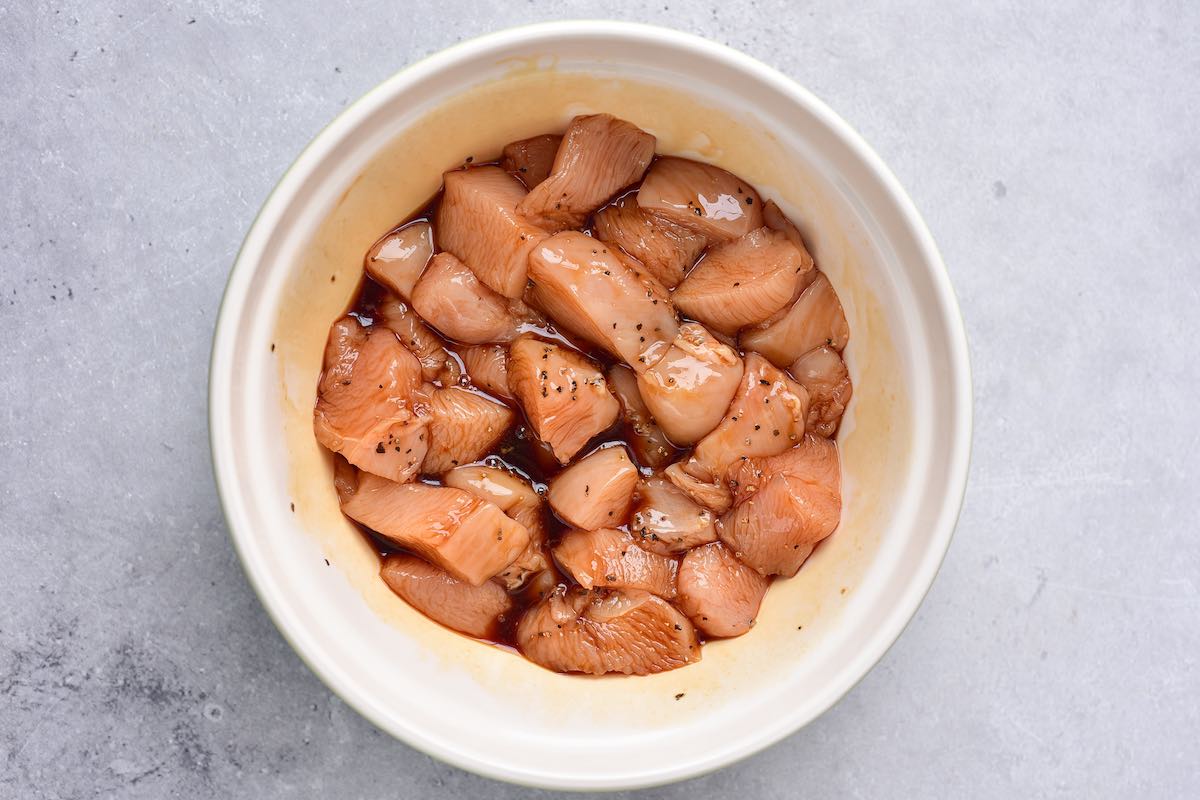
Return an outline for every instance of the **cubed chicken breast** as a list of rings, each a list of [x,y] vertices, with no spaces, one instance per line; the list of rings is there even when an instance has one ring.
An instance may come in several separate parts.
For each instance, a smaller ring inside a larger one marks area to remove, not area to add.
[[[542,182],[533,187],[517,207],[517,211],[542,228],[553,231],[582,227],[590,214],[604,204],[620,190],[640,180],[654,156],[655,138],[630,123],[607,114],[578,116],[571,121],[556,153],[551,174]]]
[[[328,449],[343,456],[358,468],[400,482],[411,480],[416,475],[427,449],[427,428],[430,418],[418,405],[417,396],[422,380],[421,364],[389,328],[381,327],[364,328],[354,317],[346,316],[332,326],[324,354],[324,368],[318,384],[317,400],[314,410],[314,430],[318,441]]]
[[[762,226],[761,201],[751,185],[731,173],[711,165],[677,157],[665,157],[657,160],[648,171],[637,195],[638,206],[705,236],[709,243],[732,241]]]
[[[653,418],[641,396],[636,375],[627,365],[612,365],[606,373],[609,388],[620,404],[626,439],[633,451],[636,460],[641,466],[653,469],[662,469],[680,454]]]
[[[457,384],[462,373],[459,364],[447,349],[441,337],[424,323],[416,312],[396,296],[389,294],[377,303],[375,312],[378,316],[376,322],[390,328],[421,363],[424,381],[437,381],[447,386]]]
[[[557,672],[578,672],[592,674],[619,673],[645,675],[677,668],[700,660],[700,647],[692,623],[669,603],[650,593],[636,590],[591,590],[561,587],[526,613],[517,627],[517,640],[522,653],[533,662]]]
[[[513,608],[513,600],[499,584],[489,581],[477,586],[455,578],[444,570],[418,557],[404,553],[393,553],[383,558],[380,573],[386,585],[413,607],[431,619],[453,630],[481,639],[495,639]]]
[[[511,518],[525,527],[530,535],[529,543],[523,552],[495,578],[510,591],[515,591],[526,585],[532,578],[550,566],[549,554],[546,548],[546,525],[542,498],[526,479],[515,473],[491,466],[474,465],[455,468],[443,476],[444,484],[467,492],[497,505]]]
[[[579,460],[564,470],[551,481],[547,497],[549,504],[560,519],[579,529],[591,530],[622,525],[626,522],[633,499],[633,492],[638,480],[638,472],[623,446],[615,446],[600,449]]]
[[[595,365],[582,355],[565,347],[525,334],[516,339],[509,348],[508,372],[510,389],[522,407],[536,436],[550,446],[560,463],[565,464],[593,437],[610,427],[616,420],[620,406],[608,391],[603,375]]]
[[[569,530],[553,549],[554,558],[564,572],[585,588],[620,588],[645,590],[667,599],[674,598],[676,591],[675,582],[678,564],[674,559],[653,553],[638,546],[631,535],[624,531],[611,528],[603,528],[591,531]]]
[[[547,233],[517,214],[516,207],[527,194],[522,184],[498,166],[482,166],[447,172],[444,176],[444,190],[435,221],[436,239],[439,248],[452,254],[469,266],[483,283],[496,292],[510,298],[519,298],[524,294],[529,253]]]
[[[740,560],[764,575],[794,576],[817,543],[833,532],[839,524],[841,509],[840,464],[836,444],[824,438],[807,434],[799,446],[774,456],[739,461],[730,471],[730,483],[736,486],[735,506],[718,520],[718,535]]]
[[[638,376],[638,386],[641,396],[657,423],[673,443],[680,446],[693,444],[714,429],[724,416],[737,389],[743,373],[743,362],[734,349],[718,341],[701,324],[685,323],[679,327],[678,334],[662,359]]]
[[[696,464],[690,460],[673,463],[663,471],[663,476],[695,502],[719,515],[725,513],[732,505],[732,494],[725,482],[709,477],[698,477],[689,473],[688,467],[702,474],[706,472]]]
[[[599,211],[594,217],[594,229],[596,237],[607,244],[616,246],[635,259],[666,288],[673,289],[680,283],[704,250],[707,243],[705,236],[643,209],[638,205],[636,194],[629,194]]]
[[[769,586],[769,579],[739,561],[727,547],[719,541],[692,550],[685,555],[679,568],[677,607],[690,618],[694,625],[710,637],[735,637],[746,633],[753,625],[763,599]]]
[[[365,260],[365,268],[370,277],[405,300],[410,299],[414,286],[433,255],[434,250],[432,226],[423,219],[390,232],[373,245]]]
[[[797,248],[803,252],[807,262],[814,264],[813,268],[805,271],[801,275],[801,291],[806,288],[819,274],[809,250],[798,227],[788,218],[774,201],[766,201],[763,208],[763,222],[766,227],[784,234]]]
[[[630,529],[635,541],[644,549],[665,556],[676,556],[701,545],[716,541],[715,518],[713,511],[698,504],[665,477],[653,476],[640,481],[635,491],[635,503]]]
[[[442,252],[434,256],[413,291],[412,304],[421,317],[448,338],[466,344],[479,344],[509,341],[519,333],[520,319],[514,315],[507,300],[482,283],[464,263],[450,253]]]
[[[798,248],[782,233],[761,227],[731,242],[713,247],[677,288],[671,298],[680,312],[730,336],[743,327],[767,320],[797,298],[807,282],[807,275],[813,268],[813,263],[807,252]]]
[[[476,345],[462,348],[458,351],[471,383],[478,388],[498,398],[509,399],[513,397],[508,385],[507,364],[507,348],[500,345]]]
[[[810,402],[806,430],[811,433],[828,438],[835,435],[843,414],[851,399],[852,385],[845,363],[839,353],[830,347],[822,346],[810,351],[798,359],[789,370],[793,376],[808,391]]]
[[[506,434],[515,420],[515,414],[508,406],[469,389],[453,386],[431,390],[429,406],[432,419],[429,428],[429,448],[423,463],[422,473],[436,475],[457,466],[478,460],[489,453]]]
[[[819,346],[827,346],[839,352],[845,347],[849,334],[849,327],[836,292],[825,275],[820,274],[783,315],[762,325],[743,330],[739,339],[742,348],[760,353],[779,366],[788,367],[802,355]]]
[[[544,181],[552,172],[555,156],[562,140],[561,136],[547,134],[513,142],[505,146],[502,152],[501,167],[522,182],[530,190]]]
[[[534,285],[530,291],[531,302],[543,310],[557,325],[607,350],[633,367],[635,371],[642,371],[657,362],[675,337],[678,327],[669,294],[662,285],[621,256],[618,251],[582,233],[570,231],[549,237],[535,249],[530,258],[529,276]]]

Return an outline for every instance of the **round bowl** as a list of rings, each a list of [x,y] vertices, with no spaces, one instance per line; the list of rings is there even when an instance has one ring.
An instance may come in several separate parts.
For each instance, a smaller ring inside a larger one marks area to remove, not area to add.
[[[476,773],[533,786],[566,789],[625,789],[679,780],[727,765],[793,733],[830,707],[874,665],[912,617],[933,579],[949,543],[964,492],[970,441],[970,383],[964,331],[950,284],[930,234],[894,177],[856,133],[804,88],[747,56],[694,36],[652,27],[603,21],[526,26],[460,44],[403,70],[344,111],[302,153],[264,204],[233,266],[217,325],[209,377],[211,442],[217,485],[232,537],[249,578],[281,632],[327,686],[376,725],[422,751]],[[840,529],[820,546],[796,578],[773,584],[754,628],[742,638],[706,644],[700,663],[656,676],[588,678],[550,673],[509,652],[447,631],[408,607],[378,580],[376,556],[340,514],[331,481],[331,463],[312,436],[312,408],[326,331],[354,294],[364,253],[376,237],[414,210],[439,187],[441,172],[468,157],[489,160],[508,141],[560,128],[576,113],[608,111],[657,135],[659,151],[698,158],[734,170],[797,220],[817,261],[840,293],[852,331],[846,355],[856,392],[840,435],[846,503]]]

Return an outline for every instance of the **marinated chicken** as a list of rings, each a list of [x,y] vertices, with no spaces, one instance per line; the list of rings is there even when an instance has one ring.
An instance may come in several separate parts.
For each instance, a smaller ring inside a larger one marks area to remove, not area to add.
[[[854,391],[846,361],[849,326],[836,291],[813,258],[797,225],[741,177],[710,164],[655,153],[655,135],[605,113],[575,117],[565,129],[508,143],[494,162],[470,157],[443,175],[443,190],[425,207],[390,229],[364,255],[365,280],[351,311],[330,326],[314,409],[315,438],[332,454],[332,483],[340,506],[380,553],[380,577],[397,597],[450,631],[515,648],[530,661],[557,672],[645,675],[699,661],[703,638],[739,637],[753,627],[772,577],[791,577],[840,522],[842,505],[837,433]]]

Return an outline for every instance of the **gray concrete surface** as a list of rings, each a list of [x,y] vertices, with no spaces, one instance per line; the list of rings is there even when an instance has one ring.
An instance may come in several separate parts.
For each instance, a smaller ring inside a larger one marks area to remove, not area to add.
[[[221,0],[184,4],[139,1],[104,8],[102,3],[0,4],[0,532],[0,796],[16,798],[522,797],[528,793],[452,769],[391,740],[329,694],[279,637],[246,583],[227,538],[209,472],[204,408],[209,340],[228,266],[258,206],[297,151],[343,106],[405,63],[466,37],[516,23],[559,17],[620,17],[668,24],[740,47],[802,81],[857,127],[899,175],[936,235],[958,290],[971,340],[977,396],[975,454],[962,522],[942,572],[914,623],[874,672],[836,708],[806,730],[738,766],[646,797],[1200,796],[1200,430],[1196,398],[1200,385],[1200,10],[1194,3],[992,3],[970,13],[939,2],[889,3],[849,10],[844,2],[519,2],[506,12],[462,1],[282,4]]]

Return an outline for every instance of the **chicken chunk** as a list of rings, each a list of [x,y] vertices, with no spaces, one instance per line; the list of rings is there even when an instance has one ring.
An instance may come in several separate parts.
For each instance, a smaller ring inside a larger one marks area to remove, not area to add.
[[[608,244],[617,246],[635,259],[666,288],[673,289],[680,283],[704,250],[707,241],[704,236],[641,208],[635,194],[629,194],[599,211],[594,218],[595,237]]]
[[[718,331],[732,335],[745,326],[763,322],[784,308],[800,295],[813,263],[807,252],[798,248],[782,233],[762,227],[728,243],[711,248],[706,256],[688,275],[673,294],[673,301],[680,311]]]
[[[803,252],[806,261],[814,265],[812,269],[807,270],[801,273],[801,292],[819,275],[812,257],[797,226],[785,215],[773,200],[765,202],[763,209],[763,222],[766,227],[784,234],[794,246]]]
[[[524,334],[513,342],[509,350],[508,372],[510,389],[521,405],[536,436],[550,446],[559,462],[565,464],[593,437],[611,426],[617,418],[619,406],[607,389],[605,380],[598,368],[582,355],[567,348]]]
[[[674,559],[653,553],[639,547],[628,532],[611,528],[602,528],[590,531],[574,530],[567,532],[553,549],[554,558],[562,569],[584,588],[620,588],[645,590],[667,599],[674,598],[676,591],[675,583],[678,564]]]
[[[458,579],[438,567],[412,555],[394,552],[383,559],[380,574],[390,589],[427,617],[453,630],[478,638],[495,639],[507,616],[513,610],[513,601],[501,586],[494,582],[488,581],[476,586]]]
[[[738,387],[743,371],[743,362],[735,350],[719,342],[701,324],[685,323],[679,327],[678,334],[663,358],[639,375],[637,381],[641,396],[656,421],[672,442],[678,445],[693,444],[714,429],[723,417]]]
[[[845,364],[841,356],[830,347],[822,346],[810,351],[801,357],[791,366],[790,371],[797,381],[804,386],[810,397],[810,403],[806,426],[806,431],[828,438],[832,437],[836,432],[852,394],[852,384]]]
[[[522,182],[530,190],[544,181],[551,173],[557,151],[562,140],[561,136],[547,134],[513,142],[505,146],[502,153],[501,167]]]
[[[551,174],[542,182],[535,186],[517,206],[517,211],[546,230],[557,231],[581,227],[590,214],[606,202],[621,189],[636,182],[642,177],[654,156],[655,138],[630,123],[607,114],[577,116],[571,122],[556,153]]]
[[[570,525],[583,530],[592,530],[624,524],[628,516],[639,472],[629,458],[624,447],[617,446],[600,449],[572,464],[551,481],[547,497],[550,506],[559,517]]]
[[[668,292],[653,278],[637,269],[615,250],[582,233],[571,231],[549,237],[535,249],[530,258],[529,276],[534,285],[531,291],[531,300],[563,328],[609,351],[639,372],[658,361],[674,338],[678,327]]]
[[[630,527],[635,541],[644,549],[665,556],[674,556],[701,545],[716,541],[715,517],[712,511],[697,504],[685,493],[667,479],[659,476],[652,476],[641,481],[635,491],[635,505]]]
[[[467,264],[483,283],[495,292],[510,298],[520,298],[525,290],[528,255],[546,233],[517,214],[516,207],[527,194],[521,183],[497,166],[481,166],[444,174],[444,190],[435,221],[436,237],[439,248],[452,254]]]
[[[509,399],[513,397],[508,385],[507,364],[507,349],[499,345],[479,345],[461,348],[459,353],[471,383],[480,389],[498,398]]]
[[[496,580],[515,592],[551,565],[546,545],[546,526],[542,499],[527,480],[512,472],[489,466],[464,466],[449,471],[442,477],[445,485],[463,490],[495,504],[511,518],[525,527],[530,535],[530,541],[525,550],[497,576]]]
[[[365,269],[371,278],[406,300],[411,298],[414,286],[433,255],[434,250],[432,226],[426,221],[418,221],[388,233],[373,245],[365,260]]]
[[[449,253],[443,252],[435,255],[413,291],[412,304],[416,311],[429,323],[450,339],[467,344],[478,344],[509,341],[517,335],[521,320],[513,314],[508,301],[480,281],[464,263]]]
[[[705,236],[710,243],[734,240],[762,226],[761,201],[751,185],[731,173],[714,166],[682,158],[666,157],[657,160],[649,170],[637,194],[638,205],[644,209]]]
[[[342,507],[346,515],[375,531],[398,546],[410,550],[449,572],[454,577],[477,586],[498,574],[522,554],[531,537],[525,527],[506,516],[497,506],[456,488],[432,486],[422,483],[399,484],[367,473],[360,473],[357,491]]]
[[[419,404],[417,394],[421,385],[421,363],[403,345],[392,331],[386,328],[365,328],[348,315],[332,325],[324,356],[324,370],[320,378],[314,414],[314,428],[317,440],[328,449],[343,456],[360,469],[400,482],[411,480],[415,476],[426,453],[429,416]]]
[[[622,416],[625,426],[625,439],[630,445],[638,464],[651,469],[660,469],[674,460],[680,454],[653,418],[641,395],[635,374],[628,366],[614,364],[606,373],[610,390],[620,403]]]
[[[797,300],[780,316],[759,326],[743,330],[739,340],[742,348],[760,353],[782,368],[788,366],[802,355],[819,346],[827,346],[839,352],[845,347],[849,334],[849,328],[838,296],[826,276],[820,274],[803,292]]]
[[[459,364],[446,348],[445,343],[405,302],[393,295],[387,295],[376,306],[377,322],[392,330],[421,363],[424,381],[438,381],[445,385],[455,385],[461,376]]]
[[[730,470],[730,483],[736,485],[736,505],[718,521],[718,535],[739,559],[764,575],[794,575],[817,543],[835,530],[840,521],[841,503],[840,465],[836,444],[824,438],[807,434],[799,446],[777,455],[741,461]]]
[[[663,471],[663,476],[696,503],[719,515],[725,513],[732,505],[732,494],[724,482],[710,477],[700,478],[685,471],[690,468],[704,475],[704,470],[690,460],[672,464]]]
[[[533,662],[555,671],[594,674],[617,673],[645,675],[677,668],[701,659],[700,646],[691,622],[667,602],[650,593],[633,590],[588,590],[562,587],[527,612],[518,625],[517,638],[522,653]]]
[[[692,550],[684,557],[679,569],[677,607],[690,618],[695,626],[711,637],[735,637],[746,633],[753,625],[763,599],[769,586],[769,579],[739,561],[722,542],[714,542]]]
[[[431,391],[429,404],[432,419],[429,428],[429,447],[421,471],[428,474],[439,474],[454,467],[481,459],[503,438],[515,419],[515,414],[509,407],[468,389],[452,386]]]

